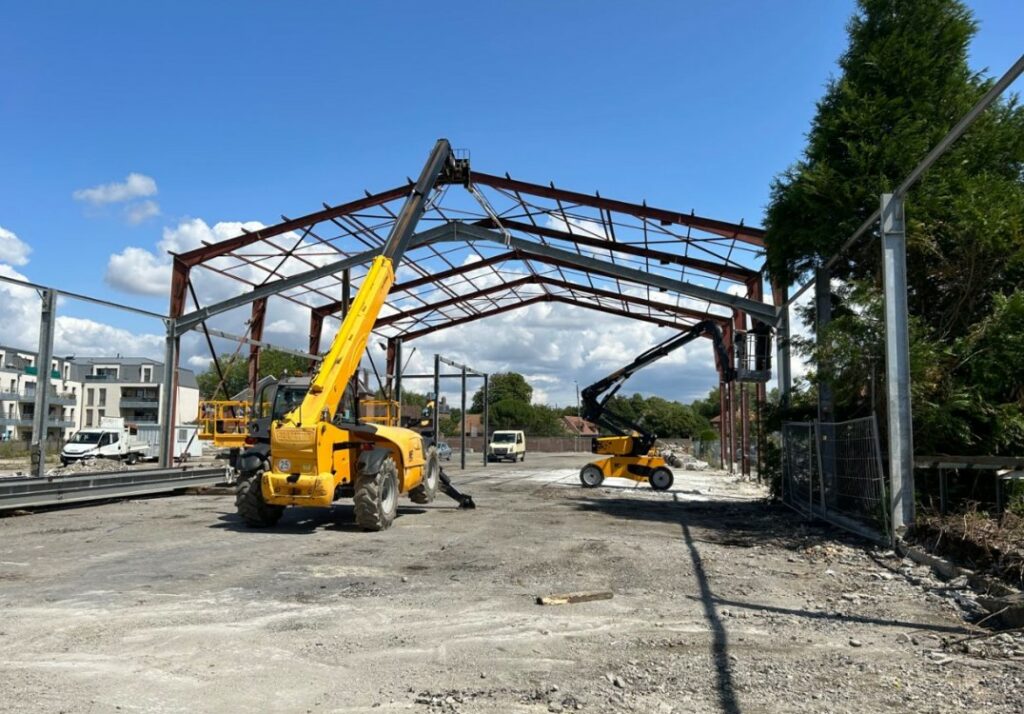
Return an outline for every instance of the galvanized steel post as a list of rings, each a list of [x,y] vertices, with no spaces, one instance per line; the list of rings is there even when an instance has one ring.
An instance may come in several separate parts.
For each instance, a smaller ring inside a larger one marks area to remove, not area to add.
[[[53,348],[57,292],[49,289],[43,289],[39,291],[41,299],[41,312],[37,362],[37,381],[35,394],[30,455],[31,463],[31,472],[40,477],[45,476],[45,457],[49,415],[50,380],[52,368]]]
[[[467,422],[466,417],[466,367],[463,365],[461,369],[461,412],[460,416],[461,432],[461,455],[460,460],[462,469],[466,468],[466,426]]]
[[[165,353],[162,400],[160,406],[159,427],[159,462],[160,468],[170,468],[173,464],[173,449],[174,441],[173,437],[176,394],[176,373],[179,339],[176,334],[175,320],[169,318],[166,322],[167,328],[167,334],[165,346]]]
[[[441,403],[440,390],[440,355],[435,353],[434,362],[433,387],[433,393],[434,407],[432,417],[432,423],[433,437],[435,444],[440,443],[439,419],[439,415]]]
[[[893,530],[898,533],[914,523],[914,486],[912,418],[910,385],[905,226],[903,200],[901,195],[883,194],[881,198],[881,228],[883,269],[887,403],[889,438],[888,448]]]
[[[483,430],[482,464],[486,468],[488,461],[488,450],[487,446],[489,442],[488,433],[489,435],[489,397],[488,393],[489,385],[489,374],[483,374],[483,390],[482,394],[483,410]]]

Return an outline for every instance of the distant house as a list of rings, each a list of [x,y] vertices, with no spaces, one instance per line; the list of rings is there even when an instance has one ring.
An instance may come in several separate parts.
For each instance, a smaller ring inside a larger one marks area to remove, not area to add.
[[[592,437],[600,434],[598,426],[577,416],[562,416],[562,422],[563,426],[568,433],[575,436]]]

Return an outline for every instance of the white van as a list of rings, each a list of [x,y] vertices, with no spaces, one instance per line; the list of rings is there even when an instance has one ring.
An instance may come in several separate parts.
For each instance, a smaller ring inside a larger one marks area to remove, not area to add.
[[[123,418],[115,417],[101,417],[99,427],[90,427],[79,430],[65,444],[60,454],[61,463],[66,466],[73,461],[88,458],[105,458],[123,460],[130,464],[151,456],[150,446],[127,427]]]
[[[487,455],[488,461],[504,460],[509,459],[513,461],[524,461],[526,452],[525,436],[523,431],[503,430],[493,432],[487,447]]]

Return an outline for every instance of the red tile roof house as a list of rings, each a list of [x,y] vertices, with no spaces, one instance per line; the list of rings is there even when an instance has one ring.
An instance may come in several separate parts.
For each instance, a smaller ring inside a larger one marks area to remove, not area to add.
[[[577,416],[562,416],[562,422],[564,427],[570,434],[578,436],[596,436],[600,434],[599,429],[596,425]]]

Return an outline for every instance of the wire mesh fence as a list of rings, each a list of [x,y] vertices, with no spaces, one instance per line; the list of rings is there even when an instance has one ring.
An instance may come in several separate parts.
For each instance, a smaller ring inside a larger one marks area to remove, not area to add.
[[[807,516],[821,518],[842,527],[862,532],[867,529],[872,535],[888,539],[892,533],[889,524],[889,491],[883,464],[877,427],[874,417],[840,422],[788,422],[783,425],[783,478],[782,497],[785,503]]]

